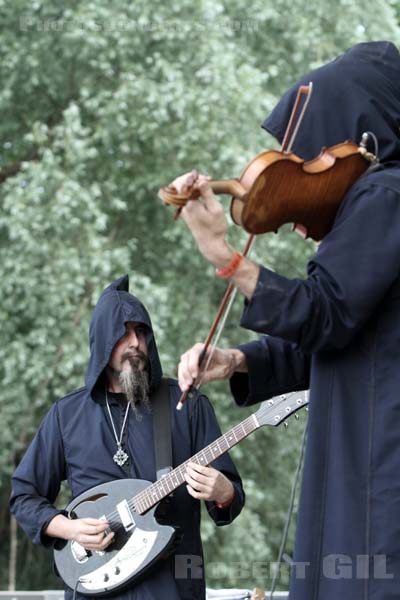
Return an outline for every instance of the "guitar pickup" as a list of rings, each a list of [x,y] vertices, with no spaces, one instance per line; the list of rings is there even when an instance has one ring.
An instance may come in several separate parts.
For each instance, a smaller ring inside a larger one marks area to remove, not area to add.
[[[120,519],[126,531],[129,531],[134,528],[136,524],[133,517],[131,510],[128,503],[126,499],[118,503],[116,507],[120,517]]]

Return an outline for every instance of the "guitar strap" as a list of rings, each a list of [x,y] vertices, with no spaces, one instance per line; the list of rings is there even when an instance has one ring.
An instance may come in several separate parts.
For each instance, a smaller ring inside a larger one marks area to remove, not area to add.
[[[155,455],[156,475],[157,480],[172,470],[172,452],[171,429],[170,404],[169,386],[167,378],[162,378],[161,382],[152,399],[153,415],[153,431]]]

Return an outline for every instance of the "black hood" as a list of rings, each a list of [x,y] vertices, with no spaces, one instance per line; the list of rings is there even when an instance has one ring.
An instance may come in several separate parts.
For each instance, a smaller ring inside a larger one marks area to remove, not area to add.
[[[150,391],[154,390],[159,386],[162,375],[162,371],[151,322],[148,312],[143,305],[136,297],[129,293],[129,276],[125,275],[112,283],[103,291],[93,312],[89,333],[90,337],[90,358],[86,376],[86,385],[91,393],[101,377],[105,368],[109,362],[112,351],[115,345],[125,332],[125,324],[129,321],[140,322],[146,326],[146,336],[147,348],[150,365]]]
[[[396,47],[390,42],[380,41],[357,44],[333,61],[311,72],[288,90],[262,126],[281,142],[287,126],[299,85],[307,85],[310,81],[314,82],[312,96],[301,126],[292,149],[294,153],[305,160],[309,160],[318,156],[323,146],[328,147],[349,140],[359,143],[363,132],[372,131],[377,136],[379,145],[379,157],[381,161],[400,160],[400,56]]]

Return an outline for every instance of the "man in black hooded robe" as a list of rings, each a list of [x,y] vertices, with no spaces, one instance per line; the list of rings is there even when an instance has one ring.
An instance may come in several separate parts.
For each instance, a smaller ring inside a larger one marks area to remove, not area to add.
[[[126,478],[156,481],[156,471],[151,400],[161,383],[162,371],[150,318],[143,304],[129,292],[129,282],[126,276],[113,282],[102,294],[94,310],[90,327],[90,358],[84,386],[56,402],[49,411],[13,476],[12,484],[11,509],[22,527],[34,543],[52,547],[58,538],[73,539],[88,550],[103,551],[113,540],[113,534],[106,531],[108,525],[99,519],[67,519],[54,505],[62,481],[67,480],[73,499],[98,484]],[[143,580],[109,596],[123,600],[205,600],[204,566],[200,530],[200,499],[205,499],[208,512],[217,525],[229,524],[240,512],[244,504],[244,494],[240,478],[229,456],[225,454],[213,462],[211,468],[200,465],[188,468],[186,475],[187,486],[178,487],[164,510],[163,521],[178,526],[181,539],[169,560],[161,559]],[[179,466],[221,435],[212,406],[204,395],[200,394],[178,413],[175,407],[182,393],[175,380],[168,379],[173,467]],[[136,372],[133,397],[127,402],[130,395],[126,375]],[[66,588],[66,598],[72,598],[72,589]],[[143,382],[143,371],[148,373],[147,384]]]
[[[282,142],[298,87],[313,82],[313,94],[292,151],[306,161],[317,157],[322,149],[349,140],[358,143],[366,130],[375,133],[381,167],[367,172],[352,185],[341,204],[332,227],[308,265],[307,279],[290,279],[245,259],[232,265],[233,250],[226,241],[226,219],[204,176],[182,176],[173,183],[180,192],[185,184],[198,186],[204,199],[200,202],[189,201],[181,213],[205,257],[219,269],[231,271],[231,280],[246,296],[241,325],[265,336],[235,349],[217,350],[203,381],[228,377],[236,403],[247,406],[280,393],[310,388],[308,438],[298,517],[290,593],[290,600],[398,600],[400,594],[400,128],[400,54],[390,41],[357,44],[334,61],[308,74],[285,94],[262,126]],[[200,343],[182,356],[179,381],[184,390],[198,377],[198,357],[202,347]]]

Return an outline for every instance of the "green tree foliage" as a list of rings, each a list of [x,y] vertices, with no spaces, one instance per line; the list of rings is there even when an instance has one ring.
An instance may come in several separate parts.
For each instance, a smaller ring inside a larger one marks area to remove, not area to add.
[[[9,520],[7,514],[10,475],[53,399],[82,384],[88,353],[87,333],[90,313],[101,289],[112,279],[129,271],[133,291],[145,301],[153,318],[165,372],[173,375],[180,353],[205,336],[225,287],[195,249],[191,236],[157,198],[157,190],[178,174],[195,167],[218,178],[238,176],[253,155],[276,144],[258,126],[283,90],[299,76],[358,41],[381,38],[399,41],[398,7],[394,1],[378,0],[370,12],[360,0],[308,3],[303,0],[253,1],[250,7],[242,1],[181,0],[157,2],[117,0],[65,1],[59,0],[0,0],[1,33],[0,146],[0,284],[1,288],[0,403],[2,430],[0,445],[0,536],[7,541],[0,549],[0,587],[8,584]],[[305,418],[288,431],[259,431],[232,452],[246,483],[247,509],[232,527],[216,530],[205,517],[203,527],[210,586],[269,586],[268,575],[254,563],[267,563],[276,557]],[[262,237],[253,252],[255,259],[290,276],[304,276],[306,259],[314,250],[314,243],[300,241],[286,226],[280,234]],[[51,576],[50,555],[35,551],[20,531],[18,555],[27,557],[18,573],[17,588],[57,587],[59,583]],[[214,384],[207,387],[224,430],[243,419],[249,411],[234,409],[226,384]],[[250,339],[251,335],[237,327],[242,303],[237,301],[221,338],[221,346]],[[246,235],[233,225],[229,236],[236,247],[243,247]]]

